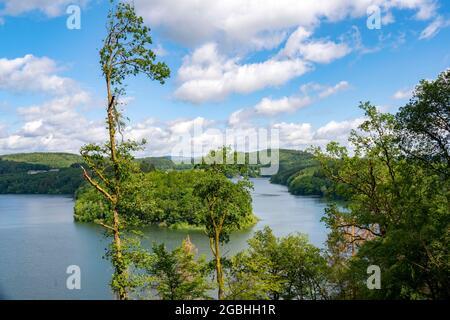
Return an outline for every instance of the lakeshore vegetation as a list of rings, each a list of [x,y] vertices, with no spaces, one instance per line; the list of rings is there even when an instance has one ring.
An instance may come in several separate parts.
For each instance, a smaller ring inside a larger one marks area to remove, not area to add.
[[[126,122],[118,101],[125,93],[125,80],[131,76],[143,75],[162,84],[171,74],[165,63],[156,61],[149,29],[136,14],[132,4],[119,2],[109,12],[106,34],[99,53],[101,70],[106,83],[105,116],[109,139],[101,144],[87,144],[81,148],[81,157],[64,154],[27,154],[3,156],[0,162],[0,190],[13,193],[28,189],[36,192],[63,193],[76,191],[75,220],[81,222],[93,222],[103,226],[111,242],[106,254],[114,269],[110,284],[117,299],[149,298],[174,299],[212,299],[211,290],[215,290],[217,299],[450,299],[450,143],[450,70],[445,70],[434,80],[423,80],[418,84],[410,101],[395,114],[381,113],[369,102],[362,102],[359,106],[365,115],[363,123],[349,135],[348,147],[331,141],[325,148],[312,147],[307,151],[283,150],[280,154],[280,171],[270,179],[274,183],[286,184],[292,194],[326,196],[330,201],[322,219],[329,229],[326,250],[321,250],[310,244],[304,235],[296,234],[277,238],[269,228],[256,232],[248,242],[248,248],[231,257],[223,257],[221,246],[230,241],[231,233],[253,225],[256,220],[251,205],[249,176],[257,174],[258,168],[246,166],[203,162],[195,166],[178,167],[166,158],[135,160],[133,154],[142,148],[145,143],[119,139]],[[140,245],[139,228],[147,223],[170,227],[187,227],[202,230],[210,246],[212,261],[197,255],[195,245],[188,238],[171,252],[162,244],[155,244],[150,251]],[[367,267],[377,265],[382,273],[382,285],[373,291],[367,285]],[[224,158],[237,155],[225,147],[211,152],[210,157],[219,155]],[[345,200],[337,206],[335,199]]]
[[[368,103],[361,104],[367,120],[348,138],[354,152],[333,142],[324,149],[315,148],[307,151],[280,150],[280,170],[270,181],[287,185],[291,193],[320,195],[328,198],[331,202],[322,219],[330,229],[326,250],[318,250],[301,234],[277,239],[269,228],[257,232],[248,242],[248,248],[234,256],[220,259],[221,299],[447,299],[450,272],[448,248],[450,215],[449,156],[449,89],[448,85],[449,71],[444,71],[435,81],[423,81],[417,87],[413,99],[395,115],[380,113]],[[123,223],[130,229],[154,223],[163,227],[203,230],[214,226],[208,214],[209,197],[225,202],[236,197],[224,187],[215,187],[203,166],[178,166],[166,158],[134,159],[135,169],[124,183],[119,209],[123,214]],[[128,298],[209,299],[211,290],[220,285],[217,281],[217,263],[197,255],[195,245],[188,239],[171,252],[162,244],[154,246],[151,251],[142,250],[137,239],[128,239],[124,249],[127,260],[137,273],[127,275]],[[109,203],[92,187],[82,181],[79,156],[69,157],[71,163],[62,161],[59,154],[20,154],[0,157],[0,190],[4,193],[71,193],[75,191],[75,221],[103,223],[111,209]],[[249,205],[248,186],[236,190],[243,197],[245,212],[233,211],[241,218],[237,227],[230,227],[229,232],[252,226],[257,221]],[[366,285],[368,265],[379,265],[382,271],[382,287],[378,290],[369,290]],[[214,174],[219,174],[231,185],[224,168],[216,168]],[[338,207],[330,200],[345,199]],[[213,227],[208,234],[215,235]]]

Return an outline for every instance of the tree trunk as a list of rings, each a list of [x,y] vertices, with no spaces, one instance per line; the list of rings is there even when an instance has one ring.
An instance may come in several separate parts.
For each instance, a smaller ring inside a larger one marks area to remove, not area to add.
[[[351,234],[352,236],[351,243],[352,257],[354,257],[356,253],[355,248],[355,226],[356,225],[352,224]]]
[[[127,278],[127,272],[125,263],[123,259],[122,250],[122,246],[120,237],[119,224],[119,217],[118,212],[115,207],[113,211],[114,247],[114,259],[115,263],[114,264],[115,272],[121,283],[125,279]],[[120,300],[128,300],[127,286],[123,285],[118,288],[117,295]]]
[[[221,261],[220,251],[219,240],[219,233],[217,230],[215,236],[214,241],[215,249],[216,269],[216,275],[218,287],[218,298],[219,300],[223,300],[224,296],[224,284],[223,271]]]
[[[127,288],[122,282],[127,276],[127,272],[125,263],[123,259],[122,250],[122,246],[120,236],[120,220],[119,213],[117,209],[117,204],[119,200],[120,188],[119,189],[120,177],[119,166],[116,151],[116,121],[114,112],[115,110],[115,98],[111,93],[109,77],[107,77],[107,85],[108,103],[107,118],[109,135],[110,145],[111,161],[113,164],[115,180],[114,187],[114,203],[112,203],[113,211],[113,223],[114,245],[113,261],[115,261],[114,266],[116,275],[120,280],[120,286],[117,291],[118,298],[121,300],[128,300]]]

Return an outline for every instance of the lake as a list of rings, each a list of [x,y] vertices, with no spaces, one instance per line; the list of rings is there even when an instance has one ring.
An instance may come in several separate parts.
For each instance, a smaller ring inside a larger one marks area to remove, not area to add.
[[[0,299],[113,299],[108,285],[113,271],[108,261],[102,258],[109,240],[105,238],[103,229],[97,225],[82,223],[74,223],[73,218],[73,198],[65,196],[33,195],[0,195]],[[306,234],[314,245],[323,247],[327,232],[324,224],[320,222],[326,203],[318,197],[296,196],[289,194],[285,186],[272,184],[265,178],[251,179],[255,186],[252,193],[254,213],[261,219],[252,229],[233,234],[230,242],[222,250],[225,255],[231,255],[245,248],[247,239],[256,231],[269,226],[277,237],[299,232]],[[145,228],[143,244],[148,247],[153,242],[163,242],[171,249],[179,245],[188,234],[200,253],[210,256],[207,238],[200,232],[193,232],[163,229],[156,227]],[[81,270],[81,290],[67,290],[66,285],[66,268],[71,265],[78,265]]]

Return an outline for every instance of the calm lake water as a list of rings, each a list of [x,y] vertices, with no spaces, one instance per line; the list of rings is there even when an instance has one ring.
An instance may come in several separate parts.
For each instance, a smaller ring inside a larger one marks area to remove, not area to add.
[[[112,295],[108,285],[112,272],[109,262],[102,258],[109,240],[104,237],[103,229],[97,225],[73,222],[73,198],[64,196],[32,195],[0,195],[0,299],[111,299]],[[325,227],[320,221],[326,205],[321,199],[313,197],[294,196],[289,194],[286,187],[272,184],[266,179],[254,179],[253,208],[260,221],[250,230],[233,234],[230,243],[224,246],[223,253],[229,255],[233,254],[245,248],[247,239],[256,231],[266,226],[271,227],[275,235],[282,236],[298,232],[306,234],[314,245],[323,247],[327,232]],[[210,256],[207,239],[202,233],[161,229],[154,226],[145,229],[144,245],[148,246],[153,242],[163,242],[171,249],[179,245],[188,234],[200,253]],[[67,290],[66,285],[66,270],[69,265],[78,265],[81,269],[81,290]]]

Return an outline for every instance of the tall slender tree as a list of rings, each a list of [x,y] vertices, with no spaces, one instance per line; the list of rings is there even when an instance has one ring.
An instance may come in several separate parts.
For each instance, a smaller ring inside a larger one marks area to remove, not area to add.
[[[236,183],[230,180],[220,173],[208,171],[195,188],[195,194],[204,202],[207,209],[203,213],[201,219],[205,229],[205,232],[209,239],[210,248],[214,258],[214,265],[218,290],[218,300],[225,298],[225,286],[224,281],[223,260],[220,245],[229,241],[229,237],[232,231],[242,229],[243,226],[248,225],[248,221],[252,218],[251,201],[249,190],[250,184],[246,181],[240,181]]]
[[[194,194],[205,203],[206,210],[201,213],[201,222],[205,228],[205,232],[209,239],[210,248],[214,258],[214,265],[216,273],[216,278],[218,290],[218,300],[225,299],[225,286],[222,256],[220,245],[229,241],[229,237],[232,231],[241,229],[248,224],[253,219],[250,190],[253,187],[251,182],[246,179],[235,182],[227,178],[242,174],[246,175],[248,171],[248,166],[244,164],[240,165],[236,164],[237,153],[230,150],[230,148],[223,147],[218,150],[212,151],[202,159],[202,163],[196,167],[205,171],[205,175],[200,179],[195,188]]]
[[[145,26],[142,17],[137,16],[133,4],[111,1],[112,7],[108,14],[107,33],[103,41],[103,45],[99,52],[101,71],[105,80],[107,97],[106,114],[106,122],[108,133],[108,141],[102,145],[96,144],[89,144],[82,147],[81,154],[89,168],[83,168],[85,179],[103,195],[108,204],[104,218],[99,223],[112,233],[113,239],[110,257],[115,270],[111,284],[114,291],[119,299],[128,299],[127,289],[128,285],[127,260],[124,256],[124,247],[121,238],[121,231],[124,227],[123,218],[126,212],[120,212],[121,194],[123,183],[129,178],[134,166],[132,153],[140,147],[138,143],[129,140],[124,141],[122,134],[124,123],[123,115],[120,109],[120,98],[126,94],[124,81],[129,76],[144,75],[163,84],[165,79],[170,76],[170,71],[166,64],[161,62],[155,62],[156,56],[150,47],[152,40],[149,27]]]

